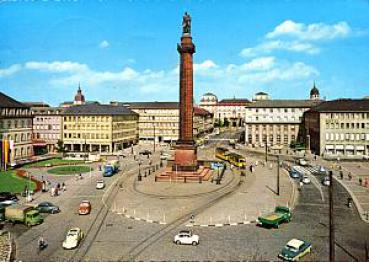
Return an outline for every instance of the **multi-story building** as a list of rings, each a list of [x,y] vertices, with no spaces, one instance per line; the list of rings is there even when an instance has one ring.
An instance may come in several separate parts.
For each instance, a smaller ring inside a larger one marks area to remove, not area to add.
[[[62,124],[62,139],[67,150],[73,152],[94,152],[113,153],[138,142],[138,114],[123,106],[102,105],[98,103],[90,103],[92,104],[78,105],[70,107],[64,110]]]
[[[200,100],[199,107],[203,108],[213,114],[214,120],[218,123],[228,123],[229,126],[238,127],[243,126],[245,111],[245,107],[251,102],[247,99],[238,98],[228,99],[224,99],[218,102],[218,98],[213,93],[207,93],[202,96]]]
[[[245,124],[245,132],[246,144],[256,147],[262,147],[266,145],[281,149],[288,146],[293,142],[298,142],[300,127],[302,123],[303,113],[319,103],[321,101],[316,99],[304,100],[271,100],[266,93],[258,93],[252,103],[251,103],[246,107]]]
[[[31,109],[33,117],[33,135],[32,137],[34,154],[37,155],[49,153],[54,153],[56,150],[57,141],[61,139],[61,131],[62,116],[63,108],[55,107],[50,107],[49,105],[45,104],[41,106],[36,103],[26,103],[31,106]]]
[[[1,154],[1,168],[5,165],[11,165],[13,166],[21,163],[29,159],[33,155],[32,144],[32,118],[31,111],[29,107],[0,92],[0,140],[2,145],[0,146]]]
[[[310,141],[310,147],[312,152],[321,156],[338,158],[362,158],[369,155],[369,99],[342,99],[338,100],[323,102],[304,113],[305,138]]]
[[[170,143],[177,140],[179,136],[179,102],[127,102],[123,103],[117,102],[110,102],[114,105],[120,104],[128,107],[139,114],[139,136],[141,141],[149,141],[162,142],[166,142]],[[213,126],[213,115],[207,111],[198,107],[194,107],[193,125],[194,131],[194,137],[200,136],[204,133],[212,132]]]

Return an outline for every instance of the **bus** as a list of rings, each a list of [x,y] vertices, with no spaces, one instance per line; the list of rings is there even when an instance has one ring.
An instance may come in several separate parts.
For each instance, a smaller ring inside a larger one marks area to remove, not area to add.
[[[246,168],[246,161],[245,157],[240,155],[236,153],[232,153],[228,154],[228,160],[231,164],[240,168]]]
[[[224,160],[228,161],[228,158],[229,150],[225,148],[221,147],[217,147],[215,151],[215,155],[216,157],[221,159]]]

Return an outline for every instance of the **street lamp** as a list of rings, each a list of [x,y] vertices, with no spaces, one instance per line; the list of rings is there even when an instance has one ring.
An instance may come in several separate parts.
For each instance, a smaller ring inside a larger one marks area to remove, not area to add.
[[[155,153],[156,147],[156,140],[155,127],[155,123],[153,123],[153,139],[154,141],[153,150]]]
[[[138,163],[139,165],[139,170],[138,177],[138,181],[141,181],[142,179],[140,167],[141,165],[141,161],[140,159]]]

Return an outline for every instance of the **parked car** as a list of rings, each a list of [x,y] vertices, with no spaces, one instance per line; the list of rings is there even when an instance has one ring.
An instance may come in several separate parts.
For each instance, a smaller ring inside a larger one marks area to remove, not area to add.
[[[319,174],[326,175],[327,174],[327,170],[322,166],[320,166],[319,169]]]
[[[326,186],[330,186],[330,181],[329,176],[325,176],[322,180],[322,184]]]
[[[78,212],[79,212],[79,215],[85,215],[90,214],[91,210],[91,205],[90,201],[86,200],[83,200],[80,204]]]
[[[310,178],[306,175],[303,175],[301,179],[301,181],[305,184],[310,184],[311,182]]]
[[[105,183],[104,180],[98,180],[96,184],[96,189],[103,189],[105,187]]]
[[[308,162],[304,159],[299,159],[299,165],[303,166],[307,166],[308,164]]]
[[[178,244],[177,245],[181,244],[198,245],[199,243],[199,236],[194,234],[193,233],[192,231],[188,230],[181,230],[174,238],[174,243]]]
[[[312,245],[308,242],[303,240],[293,239],[292,239],[285,245],[278,256],[280,258],[284,260],[291,261],[297,261],[306,254],[311,252]]]
[[[64,241],[62,245],[64,249],[72,249],[77,247],[83,238],[85,236],[80,228],[73,228],[69,230]]]
[[[138,153],[141,155],[150,155],[153,153],[149,150],[143,150]]]
[[[167,153],[164,153],[160,155],[160,159],[163,160],[168,160],[171,156],[171,155]]]
[[[18,199],[16,195],[12,193],[8,192],[0,192],[0,203],[2,204],[9,205],[14,204],[18,202]]]
[[[60,211],[59,207],[49,202],[45,202],[47,201],[39,203],[36,207],[39,211],[41,213],[49,213],[54,214],[60,212]]]
[[[300,173],[295,170],[292,169],[289,173],[290,177],[293,178],[300,178]]]

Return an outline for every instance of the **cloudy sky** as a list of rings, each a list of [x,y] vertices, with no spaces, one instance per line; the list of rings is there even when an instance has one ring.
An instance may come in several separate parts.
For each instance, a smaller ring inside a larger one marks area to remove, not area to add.
[[[21,101],[42,101],[57,105],[63,101],[72,100],[79,82],[88,100],[108,101],[174,101],[178,99],[178,70],[179,56],[175,46],[180,40],[182,16],[186,10],[192,15],[192,35],[197,51],[194,55],[195,81],[195,97],[197,101],[204,92],[213,92],[220,98],[238,97],[251,98],[256,91],[266,91],[274,98],[307,98],[314,81],[320,90],[322,96],[331,99],[346,97],[359,98],[369,94],[369,0],[334,1],[294,0],[279,1],[265,0],[234,1],[208,0],[189,1],[129,0],[83,0],[14,1],[0,0],[0,90]]]

